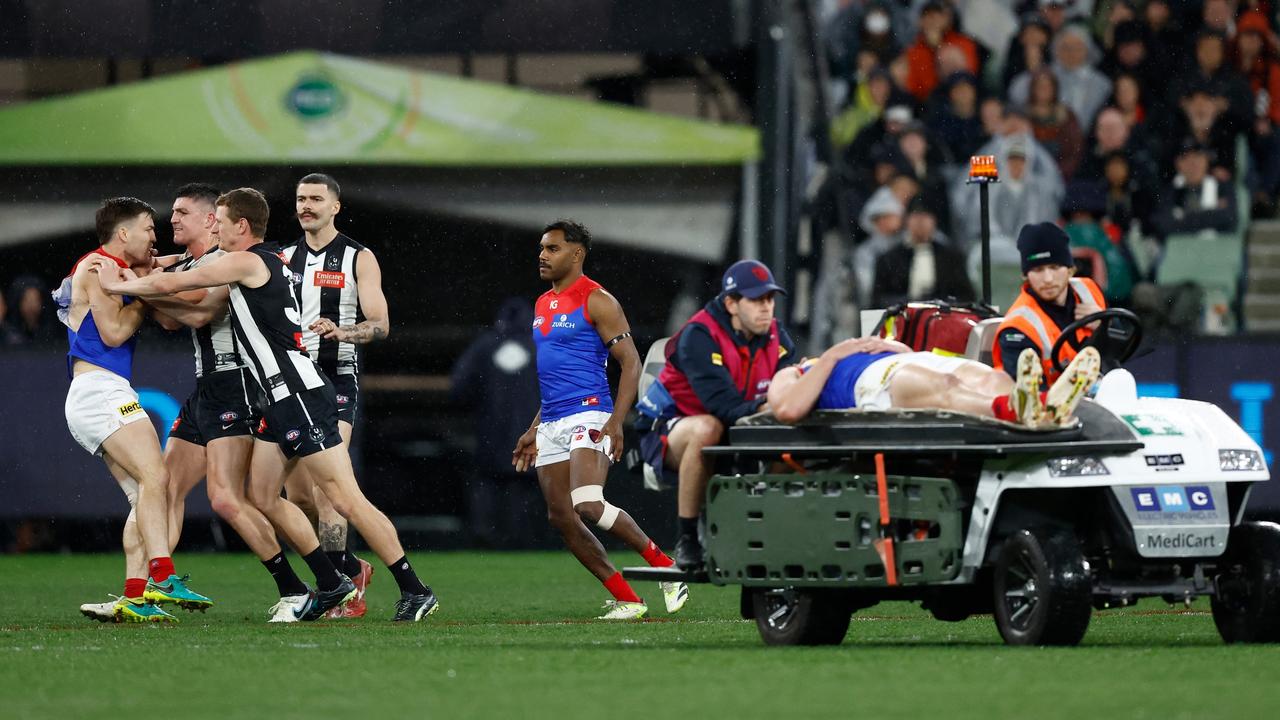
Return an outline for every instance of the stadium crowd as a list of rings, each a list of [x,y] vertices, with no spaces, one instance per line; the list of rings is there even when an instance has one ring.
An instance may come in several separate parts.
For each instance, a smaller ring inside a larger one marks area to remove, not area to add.
[[[826,41],[833,72],[831,89],[841,108],[832,123],[832,137],[844,160],[843,188],[838,197],[855,221],[855,246],[845,254],[846,272],[857,278],[857,303],[863,307],[929,297],[973,298],[978,270],[979,195],[963,183],[970,155],[995,155],[1003,178],[991,190],[992,258],[997,270],[1017,263],[1014,241],[1022,225],[1045,221],[1062,223],[1070,236],[1078,265],[1102,286],[1109,303],[1138,309],[1156,327],[1195,330],[1203,320],[1197,311],[1166,317],[1178,294],[1196,293],[1195,287],[1157,288],[1154,284],[1170,236],[1242,233],[1249,217],[1274,217],[1280,180],[1280,54],[1269,0],[838,0],[829,6]]]

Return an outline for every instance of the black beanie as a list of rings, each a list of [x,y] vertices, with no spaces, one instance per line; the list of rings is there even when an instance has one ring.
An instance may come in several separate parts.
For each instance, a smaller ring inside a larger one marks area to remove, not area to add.
[[[1021,229],[1016,243],[1021,257],[1021,269],[1024,274],[1036,266],[1047,264],[1055,264],[1071,267],[1075,264],[1070,251],[1069,239],[1065,231],[1051,221],[1026,225]]]

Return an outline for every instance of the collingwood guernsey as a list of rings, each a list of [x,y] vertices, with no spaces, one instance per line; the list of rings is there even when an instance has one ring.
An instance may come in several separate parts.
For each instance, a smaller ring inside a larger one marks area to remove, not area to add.
[[[206,326],[191,329],[195,358],[195,372],[197,379],[216,372],[244,367],[239,355],[237,343],[232,329],[229,309]],[[226,253],[215,246],[196,259],[185,253],[174,264],[164,270],[166,272],[178,272],[193,269],[209,263]]]
[[[230,304],[235,335],[240,345],[240,352],[263,390],[274,403],[304,391],[325,386],[325,380],[302,346],[303,329],[300,323],[298,304],[292,291],[292,275],[277,247],[271,243],[263,242],[246,249],[264,261],[269,273],[269,281],[257,288],[250,288],[237,283],[230,284]]]
[[[320,251],[312,251],[304,238],[284,249],[281,254],[292,273],[293,290],[301,312],[302,343],[310,356],[332,380],[341,375],[354,375],[358,373],[356,344],[349,342],[321,338],[307,327],[320,318],[329,319],[339,327],[353,325],[365,320],[358,301],[357,255],[366,248],[341,232]]]

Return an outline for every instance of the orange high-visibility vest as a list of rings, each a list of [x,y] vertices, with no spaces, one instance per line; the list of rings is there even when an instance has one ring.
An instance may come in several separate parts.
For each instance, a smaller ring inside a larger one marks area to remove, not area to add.
[[[1021,332],[1037,346],[1041,357],[1045,381],[1051,384],[1056,380],[1060,373],[1053,369],[1052,360],[1048,354],[1062,331],[1041,307],[1025,282],[1017,299],[1010,307],[997,331],[997,340],[993,349],[993,365],[997,368],[1004,368],[998,337],[1009,327]],[[1098,285],[1088,278],[1070,278],[1070,291],[1075,294],[1077,303],[1090,300],[1100,308],[1107,308],[1104,296]],[[1060,354],[1065,365],[1075,357],[1077,351],[1066,342]],[[1086,327],[1077,331],[1076,338],[1081,344],[1092,335],[1092,330]]]

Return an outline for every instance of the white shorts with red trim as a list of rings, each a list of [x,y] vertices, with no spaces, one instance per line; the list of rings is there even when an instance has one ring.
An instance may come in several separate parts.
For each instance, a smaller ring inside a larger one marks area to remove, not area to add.
[[[610,440],[600,431],[610,418],[612,413],[597,411],[585,411],[553,421],[541,423],[538,427],[536,441],[537,453],[535,467],[541,467],[569,460],[571,451],[582,448],[592,449],[604,453],[608,458],[611,447]]]
[[[857,409],[876,409],[885,410],[893,407],[890,392],[890,384],[893,376],[901,368],[908,365],[920,366],[941,373],[950,373],[967,364],[972,363],[989,370],[987,366],[962,357],[949,356],[928,352],[897,353],[878,360],[867,366],[854,383],[854,396]]]

